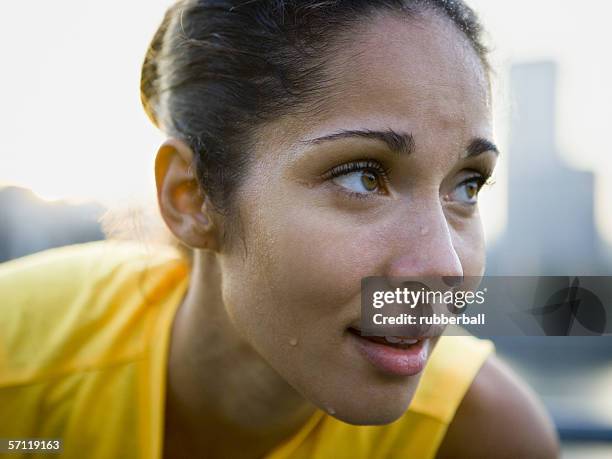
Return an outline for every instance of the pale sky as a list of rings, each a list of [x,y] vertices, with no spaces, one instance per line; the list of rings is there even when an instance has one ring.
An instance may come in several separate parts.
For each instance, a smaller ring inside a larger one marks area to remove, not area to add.
[[[68,0],[52,1],[0,2],[0,53],[3,71],[0,77],[0,183],[26,186],[45,199],[97,200],[112,206],[153,198],[153,160],[156,149],[163,139],[147,120],[140,106],[138,87],[141,61],[149,41],[169,4],[168,0],[100,1]],[[498,75],[495,90],[497,142],[504,148],[506,144],[508,115],[511,105],[506,90],[509,62],[546,59],[557,61],[559,66],[558,142],[565,161],[573,167],[593,171],[596,175],[596,216],[599,233],[612,244],[612,150],[605,135],[612,126],[612,61],[609,57],[612,29],[609,25],[612,3],[601,0],[472,0],[468,3],[481,15],[494,49],[492,57]],[[504,227],[506,206],[505,162],[502,158],[494,186],[482,194],[482,211],[488,238],[493,240]]]

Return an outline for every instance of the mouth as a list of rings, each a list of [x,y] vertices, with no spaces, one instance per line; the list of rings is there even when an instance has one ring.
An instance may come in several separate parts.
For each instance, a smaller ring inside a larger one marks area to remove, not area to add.
[[[347,331],[351,340],[361,355],[378,370],[388,375],[399,376],[415,376],[425,369],[430,350],[430,339],[426,337],[411,337],[391,336],[387,337],[373,336],[362,336],[361,331],[356,327],[349,327]]]
[[[397,348],[404,349],[408,348],[413,345],[425,338],[423,337],[418,338],[403,336],[362,336],[361,329],[354,327],[349,327],[348,331],[353,334],[363,339],[365,339],[378,344],[387,345]]]

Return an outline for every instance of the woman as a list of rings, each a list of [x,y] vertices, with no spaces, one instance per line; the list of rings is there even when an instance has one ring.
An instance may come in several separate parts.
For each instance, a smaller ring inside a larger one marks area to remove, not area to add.
[[[157,153],[155,168],[159,207],[165,224],[191,253],[185,261],[166,248],[151,248],[143,254],[132,244],[107,242],[57,249],[6,264],[0,274],[7,327],[0,394],[3,405],[0,437],[61,437],[67,457],[344,458],[548,458],[557,457],[557,440],[549,419],[534,395],[493,356],[491,343],[470,337],[421,338],[416,344],[376,344],[358,335],[361,278],[369,276],[481,276],[484,270],[484,243],[477,203],[479,191],[493,171],[498,153],[492,139],[489,69],[480,26],[473,12],[459,0],[200,1],[179,2],[169,9],[147,53],[142,75],[142,99],[148,115],[169,137]],[[385,356],[411,359],[409,366],[384,365]],[[384,357],[368,359],[368,346]]]

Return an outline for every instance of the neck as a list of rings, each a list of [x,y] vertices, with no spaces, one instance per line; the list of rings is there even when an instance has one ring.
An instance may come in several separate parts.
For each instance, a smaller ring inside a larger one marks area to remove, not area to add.
[[[178,310],[172,329],[169,357],[166,409],[166,451],[187,448],[192,456],[201,451],[205,457],[230,457],[243,458],[260,457],[295,432],[314,413],[314,407],[301,396],[265,362],[253,348],[238,335],[226,312],[221,293],[221,272],[214,252],[195,251],[188,292]]]

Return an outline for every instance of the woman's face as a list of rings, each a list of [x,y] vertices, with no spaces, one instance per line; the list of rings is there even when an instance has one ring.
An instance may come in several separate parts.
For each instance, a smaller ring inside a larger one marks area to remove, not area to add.
[[[477,203],[477,189],[492,172],[497,157],[486,142],[492,139],[488,85],[481,62],[464,37],[449,20],[431,13],[415,19],[381,16],[354,31],[353,44],[334,58],[333,68],[337,81],[316,118],[286,117],[262,129],[251,170],[237,192],[237,212],[243,235],[221,252],[224,302],[237,330],[275,370],[306,398],[340,419],[353,424],[379,424],[394,421],[407,409],[421,375],[399,375],[385,371],[365,358],[350,327],[359,323],[361,278],[369,276],[482,275],[484,268],[484,243]],[[413,136],[387,145],[379,135],[342,135],[314,142],[318,138],[352,130]],[[430,338],[424,347],[428,357],[437,341]]]

